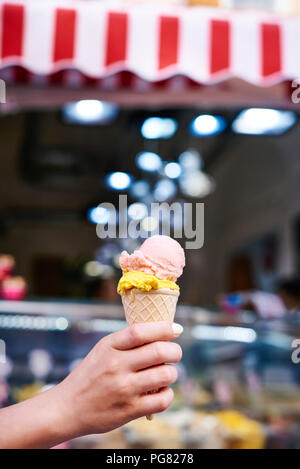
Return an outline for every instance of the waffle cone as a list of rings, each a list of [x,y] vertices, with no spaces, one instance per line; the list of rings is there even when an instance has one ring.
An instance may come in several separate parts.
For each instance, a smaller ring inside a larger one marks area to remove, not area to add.
[[[138,323],[152,322],[169,321],[173,323],[179,294],[178,290],[165,289],[153,290],[146,292],[135,288],[125,291],[121,296],[127,322],[129,326]],[[147,415],[147,420],[153,420],[153,415]]]
[[[134,287],[133,289],[128,290],[122,294],[122,301],[125,312],[126,320],[129,326],[136,323],[146,322],[173,321],[175,315],[176,307],[179,295],[179,291],[177,290],[166,289],[152,290],[145,292]]]

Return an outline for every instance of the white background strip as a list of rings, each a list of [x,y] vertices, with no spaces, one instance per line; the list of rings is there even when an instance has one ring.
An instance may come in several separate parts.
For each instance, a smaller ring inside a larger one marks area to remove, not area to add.
[[[159,39],[158,22],[158,15],[152,12],[151,8],[141,9],[135,8],[137,9],[132,9],[129,15],[129,32],[127,48],[128,53],[127,64],[130,70],[145,79],[152,80],[157,77],[158,57],[158,43]]]
[[[283,22],[283,72],[285,76],[289,78],[294,79],[300,78],[300,18],[292,18]]]
[[[47,73],[51,70],[54,39],[54,8],[48,4],[29,2],[25,9],[24,41],[23,56],[22,61],[23,65],[36,73]]]
[[[258,19],[251,14],[249,18],[244,15],[235,16],[232,25],[232,75],[245,79],[251,82],[258,82],[261,78],[261,52],[262,47],[260,33],[260,25]]]
[[[106,49],[106,10],[98,4],[99,5],[93,5],[87,8],[87,5],[83,4],[78,8],[77,25],[77,32],[75,48],[75,61],[74,65],[79,68],[83,72],[92,76],[96,76],[103,72]]]
[[[187,11],[182,17],[181,22],[181,28],[179,50],[179,62],[178,66],[181,72],[198,81],[203,82],[207,80],[209,75],[209,17],[200,13],[199,11],[192,11]]]

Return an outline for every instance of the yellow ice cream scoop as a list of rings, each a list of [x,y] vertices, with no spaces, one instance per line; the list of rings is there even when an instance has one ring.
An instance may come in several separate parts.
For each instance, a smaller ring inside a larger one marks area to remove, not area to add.
[[[145,291],[155,290],[160,289],[167,288],[165,289],[179,290],[178,286],[175,282],[167,280],[160,279],[153,275],[149,274],[139,271],[129,271],[125,272],[119,281],[117,290],[119,294],[123,294],[126,291],[135,288]]]

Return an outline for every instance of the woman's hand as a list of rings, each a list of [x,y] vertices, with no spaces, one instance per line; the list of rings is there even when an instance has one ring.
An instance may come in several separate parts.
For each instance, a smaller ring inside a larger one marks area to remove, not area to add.
[[[118,427],[133,419],[149,414],[160,412],[168,408],[173,398],[173,392],[168,386],[177,380],[176,368],[168,363],[176,363],[181,359],[182,353],[179,344],[168,342],[181,335],[182,327],[176,324],[162,322],[154,323],[138,324],[103,338],[98,343],[81,363],[65,380],[51,389],[31,399],[0,410],[0,428],[6,429],[0,433],[0,448],[47,448],[76,437],[92,433],[102,433]],[[151,394],[146,393],[158,389],[159,393]]]
[[[150,414],[164,411],[169,407],[173,399],[173,392],[168,386],[177,380],[177,371],[174,366],[166,363],[175,363],[181,360],[182,354],[180,346],[176,343],[168,342],[179,336],[182,331],[181,326],[165,322],[159,323],[143,323],[137,324],[103,338],[98,343],[81,363],[64,381],[55,388],[58,401],[63,403],[61,411],[63,417],[62,421],[68,422],[69,433],[72,437],[92,433],[102,433],[118,427],[133,419]],[[148,395],[147,392],[160,389],[158,393]]]

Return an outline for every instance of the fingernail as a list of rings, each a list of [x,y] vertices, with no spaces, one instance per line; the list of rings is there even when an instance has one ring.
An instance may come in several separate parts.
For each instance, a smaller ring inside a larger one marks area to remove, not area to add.
[[[183,331],[183,327],[179,324],[177,323],[173,323],[172,326],[173,332],[175,336],[177,336],[181,335]]]

